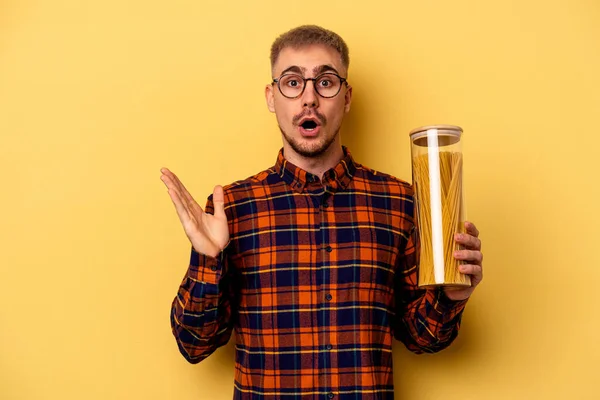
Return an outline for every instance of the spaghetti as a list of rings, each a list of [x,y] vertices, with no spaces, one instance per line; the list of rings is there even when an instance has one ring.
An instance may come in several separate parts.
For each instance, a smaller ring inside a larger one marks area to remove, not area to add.
[[[454,251],[460,249],[454,240],[454,234],[458,232],[464,232],[464,220],[462,202],[462,172],[463,160],[461,152],[445,151],[419,155],[413,157],[413,177],[417,207],[417,215],[419,235],[421,247],[419,273],[419,286],[432,286],[436,285],[457,286],[470,286],[470,277],[459,272],[458,269],[460,262],[454,258]],[[441,221],[435,220],[435,207],[441,208]],[[430,157],[436,157],[435,153],[439,154],[439,171],[434,170],[438,163]],[[432,183],[439,186],[432,197]],[[441,234],[434,232],[441,229]]]

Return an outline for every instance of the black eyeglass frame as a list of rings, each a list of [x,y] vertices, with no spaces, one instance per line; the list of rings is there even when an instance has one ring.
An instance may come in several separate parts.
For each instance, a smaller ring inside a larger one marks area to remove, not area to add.
[[[348,85],[347,79],[342,77],[335,73],[331,72],[326,72],[321,74],[314,78],[305,78],[298,74],[294,73],[287,73],[283,74],[278,78],[273,78],[272,84],[276,83],[281,94],[285,97],[289,99],[295,99],[301,96],[304,92],[307,86],[307,81],[312,81],[316,92],[318,95],[324,98],[332,98],[337,96],[340,92],[343,84]],[[303,80],[303,87],[301,92],[297,95],[293,97],[290,97],[284,94],[280,86],[280,82],[282,78],[289,75],[293,75],[297,76]],[[328,75],[332,75],[337,77],[340,81],[340,85],[337,92],[331,96],[323,96],[319,91],[316,84],[317,80],[321,79],[322,77]]]

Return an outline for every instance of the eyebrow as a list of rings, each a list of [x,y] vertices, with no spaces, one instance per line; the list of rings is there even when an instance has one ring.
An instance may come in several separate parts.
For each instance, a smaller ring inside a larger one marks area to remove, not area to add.
[[[323,74],[321,73],[328,72],[333,72],[339,75],[339,72],[332,66],[328,64],[324,65],[322,65],[313,69],[313,73],[316,75]]]
[[[321,65],[314,68],[313,69],[313,74],[316,76],[325,72],[333,72],[339,75],[339,73],[332,65],[326,64],[325,65]],[[297,73],[302,75],[306,72],[306,68],[301,67],[297,66],[294,65],[287,68],[282,71],[281,75],[283,75],[289,72]]]
[[[289,72],[294,72],[299,74],[303,74],[303,72],[307,69],[296,66],[291,66],[285,69],[284,69],[280,75],[283,75]]]

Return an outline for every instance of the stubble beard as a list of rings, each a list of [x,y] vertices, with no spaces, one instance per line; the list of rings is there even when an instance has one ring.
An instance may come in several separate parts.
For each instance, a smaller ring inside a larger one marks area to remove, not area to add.
[[[302,143],[289,135],[279,126],[279,128],[285,140],[296,153],[304,157],[309,158],[316,158],[320,156],[326,152],[330,147],[338,135],[339,133],[339,128],[335,133],[329,137],[323,137],[312,143]]]

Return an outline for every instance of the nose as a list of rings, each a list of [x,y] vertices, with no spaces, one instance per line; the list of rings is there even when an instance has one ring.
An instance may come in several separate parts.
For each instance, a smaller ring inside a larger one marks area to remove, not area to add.
[[[303,94],[302,95],[302,101],[303,107],[316,108],[319,104],[318,96],[314,87],[315,82],[311,80],[306,82],[306,86]]]

